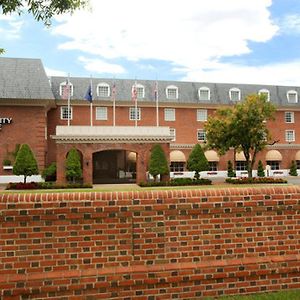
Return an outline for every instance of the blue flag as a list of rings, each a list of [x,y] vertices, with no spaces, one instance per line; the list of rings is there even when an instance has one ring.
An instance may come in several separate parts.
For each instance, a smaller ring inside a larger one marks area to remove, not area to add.
[[[93,102],[92,93],[92,88],[91,84],[90,84],[87,90],[86,94],[84,98],[85,98],[85,100],[89,101],[91,103]]]

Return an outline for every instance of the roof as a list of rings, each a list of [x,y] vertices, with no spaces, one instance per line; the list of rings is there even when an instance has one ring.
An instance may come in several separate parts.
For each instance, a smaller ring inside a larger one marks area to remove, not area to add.
[[[167,103],[190,104],[230,104],[235,103],[229,99],[229,90],[232,88],[238,88],[241,92],[241,99],[244,99],[247,94],[256,94],[261,90],[269,90],[271,102],[279,106],[300,106],[300,87],[292,86],[286,86],[266,85],[217,83],[197,82],[167,81],[158,81],[158,94],[159,102]],[[107,83],[111,89],[114,83],[116,87],[116,101],[127,101],[131,100],[131,92],[135,82],[139,85],[143,85],[145,90],[145,97],[142,99],[138,99],[139,102],[155,102],[154,94],[155,84],[156,80],[140,80],[120,79],[98,78],[92,78],[93,94],[93,100],[110,100],[110,97],[99,97],[96,92],[97,86],[102,83]],[[90,78],[71,77],[70,81],[73,86],[73,95],[70,99],[83,100],[91,81]],[[50,77],[53,94],[56,99],[61,99],[59,92],[60,88],[60,84],[66,81],[66,78],[62,77]],[[210,89],[211,100],[207,101],[200,101],[199,99],[198,92],[200,87],[206,87]],[[166,89],[170,86],[176,86],[178,89],[178,99],[167,99]],[[294,90],[298,93],[299,97],[298,103],[289,103],[287,97],[287,92]]]
[[[0,57],[0,99],[21,99],[50,100],[54,100],[54,97],[50,87],[49,81],[44,69],[43,65],[40,59],[9,58]]]

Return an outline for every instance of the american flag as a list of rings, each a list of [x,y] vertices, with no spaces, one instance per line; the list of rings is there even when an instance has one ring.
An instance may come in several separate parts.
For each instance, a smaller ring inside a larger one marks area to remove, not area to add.
[[[132,88],[132,99],[135,103],[137,100],[137,91],[136,82]]]
[[[71,86],[68,79],[67,79],[65,84],[61,86],[62,91],[61,95],[62,93],[62,99],[69,99],[69,98],[71,95]]]
[[[112,99],[115,100],[116,94],[116,87],[115,83],[113,83],[112,90]]]
[[[155,82],[154,91],[154,98],[156,102],[158,98],[158,84],[159,83]]]

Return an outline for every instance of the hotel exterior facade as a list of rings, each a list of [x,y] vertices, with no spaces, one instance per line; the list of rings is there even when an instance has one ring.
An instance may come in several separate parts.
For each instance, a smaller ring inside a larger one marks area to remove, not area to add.
[[[231,106],[245,98],[248,94],[263,93],[276,107],[275,120],[267,123],[275,143],[259,153],[254,169],[256,169],[258,160],[262,160],[264,166],[268,166],[268,176],[287,176],[292,159],[296,161],[300,170],[300,107],[298,99],[300,87],[292,86],[281,86],[192,82],[158,81],[157,88],[154,80],[136,80],[93,78],[92,85],[93,102],[91,106],[84,98],[90,83],[90,78],[71,77],[68,84],[65,77],[47,77],[40,59],[0,58],[0,164],[0,182],[12,181],[12,167],[4,165],[4,161],[11,158],[17,145],[27,143],[34,153],[41,171],[52,162],[57,162],[57,183],[65,183],[66,179],[64,174],[65,162],[68,151],[74,147],[80,152],[83,169],[83,181],[87,183],[122,182],[139,182],[147,180],[147,169],[151,149],[156,143],[160,143],[169,161],[171,177],[192,176],[186,169],[186,162],[193,146],[197,143],[205,145],[206,134],[204,128],[205,122],[218,108]],[[226,176],[227,160],[235,161],[232,149],[223,156],[219,156],[215,150],[207,150],[205,154],[209,162],[209,171],[202,173],[205,177]],[[245,157],[240,153],[235,156],[237,176],[246,176]],[[65,97],[66,85],[70,85],[70,101]],[[137,99],[136,103],[132,99],[133,89]],[[156,90],[158,97],[158,109],[155,94]]]

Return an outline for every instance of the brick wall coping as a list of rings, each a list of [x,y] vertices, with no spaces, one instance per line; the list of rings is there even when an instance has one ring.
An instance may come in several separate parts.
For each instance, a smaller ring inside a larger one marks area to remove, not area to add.
[[[294,194],[300,193],[300,186],[291,186],[250,187],[210,188],[205,189],[183,190],[155,190],[151,191],[147,190],[143,191],[127,191],[105,192],[63,192],[59,193],[55,192],[43,193],[17,193],[19,192],[4,193],[0,194],[0,203],[13,203],[36,202],[60,202],[60,201],[101,200],[106,201],[110,200],[155,199],[167,199],[205,197],[247,196],[254,195],[271,195]]]
[[[149,266],[145,265],[140,265],[124,267],[110,267],[95,269],[74,270],[66,271],[41,272],[26,274],[9,274],[0,276],[0,283],[24,281],[45,280],[80,277],[102,276],[107,275],[127,274],[138,273],[145,273],[180,270],[180,271],[192,269],[206,269],[222,267],[227,267],[264,264],[269,263],[292,262],[300,262],[300,255],[286,255],[284,256],[278,256],[258,257],[239,259],[235,259],[211,261],[206,261],[194,263],[175,263],[152,265]]]

